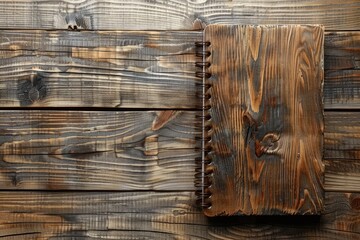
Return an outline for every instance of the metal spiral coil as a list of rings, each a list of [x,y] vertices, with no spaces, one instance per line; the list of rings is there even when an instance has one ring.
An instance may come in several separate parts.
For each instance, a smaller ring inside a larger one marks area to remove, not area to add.
[[[212,85],[209,80],[211,73],[207,71],[211,64],[207,59],[212,53],[206,49],[211,45],[210,42],[195,42],[196,54],[195,54],[198,60],[194,63],[198,70],[195,74],[198,80],[196,84],[201,90],[198,95],[198,97],[202,102],[202,114],[195,116],[201,120],[200,129],[201,127],[201,136],[196,138],[201,141],[201,146],[199,149],[201,152],[201,157],[194,158],[196,166],[195,171],[195,184],[197,200],[197,204],[202,208],[207,209],[211,207],[211,192],[210,188],[212,183],[212,175],[213,171],[212,164],[212,157],[213,151],[211,143],[212,125],[212,121],[210,113],[211,107],[211,91]]]

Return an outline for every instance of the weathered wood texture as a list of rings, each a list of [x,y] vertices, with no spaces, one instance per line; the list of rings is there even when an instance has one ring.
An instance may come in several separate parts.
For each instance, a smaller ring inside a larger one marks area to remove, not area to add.
[[[324,146],[324,159],[355,160],[360,160],[360,111],[353,112],[326,112],[325,119],[325,131],[324,135],[325,139]]]
[[[360,109],[360,31],[356,32],[335,32],[326,34],[324,47],[325,61],[324,101],[325,107],[327,109]]]
[[[202,32],[191,31],[175,32],[98,32],[24,31],[0,31],[0,106],[5,107],[116,107],[133,108],[137,107],[146,108],[199,108],[201,102],[196,97],[195,93],[200,90],[194,85],[194,42],[202,39]],[[336,32],[325,34],[325,65],[324,98],[325,109],[337,109],[360,108],[360,32]]]
[[[196,149],[195,136],[199,134],[195,125],[195,112],[162,111],[156,112],[116,112],[112,111],[104,112],[91,111],[87,112],[81,111],[0,111],[0,189],[21,189],[74,190],[99,190],[103,189],[120,190],[193,190],[194,159],[199,153]]]
[[[326,171],[325,176],[325,189],[328,191],[355,191],[360,192],[360,115],[360,111],[344,112],[339,112],[333,111],[331,112],[326,112],[325,117],[324,151],[324,156],[326,165],[325,168]]]
[[[194,174],[195,164],[194,159],[200,155],[196,148],[199,143],[195,141],[195,136],[199,136],[199,119],[194,118],[201,113],[192,111],[182,112],[175,111],[149,112],[109,112],[91,111],[87,112],[65,111],[0,111],[0,189],[67,190],[177,190],[194,190]],[[325,191],[336,191],[360,192],[360,144],[359,125],[360,113],[326,112],[325,117],[325,128],[324,153],[326,161],[325,174]]]
[[[299,217],[243,217],[208,219],[195,207],[193,192],[167,192],[163,193],[147,192],[114,193],[104,192],[91,193],[27,192],[3,192],[0,196],[0,236],[12,239],[63,239],[67,238],[80,239],[195,239],[247,239],[251,238],[262,239],[351,239],[356,240],[360,238],[360,195],[352,193],[327,193],[325,200],[325,211],[321,217]]]
[[[202,36],[198,33],[152,33],[138,33],[120,32],[116,33],[17,31],[0,31],[0,106],[47,107],[66,107],[70,106],[105,107],[194,107],[194,102],[192,41]],[[0,236],[4,239],[256,239],[360,239],[359,194],[326,193],[324,214],[319,221],[313,218],[258,218],[206,219],[194,206],[194,195],[190,192],[155,193],[151,192],[124,192],[120,193],[98,192],[13,192],[1,191],[0,196]],[[25,154],[16,155],[0,154],[0,189],[91,190],[170,189],[193,190],[194,157],[198,156],[191,141],[193,132],[191,118],[179,115],[167,123],[175,114],[169,111],[153,123],[156,113],[142,113],[150,119],[132,120],[134,128],[144,130],[148,144],[142,137],[133,141],[130,137],[124,137],[121,156],[113,152],[89,152],[81,145],[93,147],[97,133],[105,146],[111,146],[114,124],[107,116],[119,116],[115,113],[95,112],[95,122],[82,124],[73,113],[59,112],[61,123],[47,119],[48,111],[35,114],[31,112],[16,113],[10,118],[10,112],[4,110],[1,114],[0,138],[12,136],[18,143],[6,142],[13,146],[26,146],[21,135],[37,144],[28,146],[31,150],[22,150]],[[97,0],[63,1],[2,0],[0,4],[0,29],[66,29],[71,28],[113,30],[152,30],[199,29],[203,23],[278,24],[297,23],[324,24],[326,30],[359,30],[360,21],[359,0],[336,1],[332,0],[301,1],[227,0],[132,0],[110,1]],[[359,113],[332,113],[325,114],[325,187],[326,191],[360,192],[360,156]],[[327,109],[360,108],[359,67],[360,49],[359,32],[335,32],[325,36],[325,63],[324,102]],[[169,125],[171,136],[157,145],[156,138],[146,136],[149,132],[162,136]],[[24,114],[33,118],[32,125],[21,124]],[[50,148],[64,150],[64,154],[47,153]],[[92,120],[91,113],[80,112],[79,116]],[[55,146],[56,141],[72,142],[67,146]],[[45,134],[51,141],[38,142]],[[154,153],[164,156],[154,162]],[[110,131],[106,135],[101,128],[105,125]],[[46,84],[36,73],[45,75]],[[79,39],[74,47],[72,39]],[[89,135],[83,132],[83,128],[89,130]],[[133,44],[129,42],[134,38],[138,41]],[[155,130],[149,130],[149,122]],[[145,93],[143,87],[151,88]],[[170,35],[163,39],[164,34]]]
[[[349,192],[349,191],[356,192],[360,192],[360,159],[352,160],[346,160],[340,159],[342,160],[325,160],[325,187],[326,191]]]
[[[200,105],[196,100],[194,42],[202,40],[202,32],[196,31],[161,32],[151,31],[146,32],[128,31],[106,32],[24,31],[0,31],[0,106],[5,107],[112,107],[131,108],[193,108]]]
[[[204,125],[211,128],[205,137],[211,137],[211,141],[204,146],[211,149],[208,156],[212,164],[205,164],[205,172],[212,172],[204,178],[211,182],[211,186],[201,191],[211,193],[211,208],[205,208],[205,213],[210,216],[218,215],[251,214],[319,214],[323,207],[323,178],[324,166],[322,162],[323,134],[324,125],[323,120],[322,92],[323,76],[323,40],[324,34],[322,26],[244,26],[212,25],[205,29],[205,41],[212,43],[207,49],[211,55],[207,59],[211,65],[208,70],[212,75],[205,83],[212,85],[207,92],[212,97],[207,101],[211,107],[208,113],[212,118]]]
[[[64,0],[60,1],[55,0],[41,1],[21,0],[23,1],[0,1],[0,28],[49,29],[72,29],[76,28],[81,29],[123,30],[176,29],[192,29],[197,18],[206,23],[251,24],[323,24],[329,30],[357,30],[360,23],[360,4],[358,0],[344,0],[340,2],[336,0],[299,1],[295,0],[268,1],[262,0],[170,0],[129,0],[115,1],[93,0],[69,1]]]

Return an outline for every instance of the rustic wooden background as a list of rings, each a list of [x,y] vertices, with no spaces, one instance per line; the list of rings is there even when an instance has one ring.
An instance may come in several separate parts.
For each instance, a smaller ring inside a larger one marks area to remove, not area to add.
[[[104,1],[100,0],[58,1],[2,0],[0,4],[0,171],[0,237],[12,239],[249,239],[291,238],[296,239],[360,239],[360,4],[358,0],[310,0],[302,1],[288,0],[276,1],[254,0],[135,0]],[[324,160],[326,165],[325,176],[325,213],[320,217],[237,217],[222,219],[207,219],[195,205],[194,186],[194,158],[199,155],[195,138],[199,131],[196,115],[200,107],[196,95],[194,57],[194,42],[202,38],[201,28],[210,23],[251,24],[287,24],[294,23],[323,24],[326,30],[325,43],[325,80],[324,84],[325,126]]]

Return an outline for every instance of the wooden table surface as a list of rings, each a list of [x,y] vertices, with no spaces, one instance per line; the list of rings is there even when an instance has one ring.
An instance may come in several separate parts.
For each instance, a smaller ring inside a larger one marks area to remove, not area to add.
[[[272,239],[360,239],[360,6],[359,0],[276,1],[254,0],[121,0],[38,1],[23,0],[19,1],[0,1],[0,236],[5,239]],[[201,103],[196,96],[198,90],[195,74],[195,42],[202,39],[202,28],[209,23],[246,24],[323,24],[325,28],[325,70],[324,93],[325,118],[324,141],[325,182],[325,211],[321,217],[298,216],[206,218],[196,206],[194,192],[195,157],[199,157],[198,144],[194,137],[200,135],[199,120],[195,117],[199,112]]]

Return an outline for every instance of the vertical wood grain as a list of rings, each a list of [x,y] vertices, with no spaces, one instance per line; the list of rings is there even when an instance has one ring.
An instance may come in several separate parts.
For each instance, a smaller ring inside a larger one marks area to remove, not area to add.
[[[212,160],[212,165],[208,166],[214,172],[209,178],[212,183],[210,187],[212,207],[204,211],[208,215],[257,214],[319,214],[323,208],[323,179],[324,165],[322,161],[323,110],[322,101],[323,67],[323,28],[319,26],[237,26],[213,25],[205,28],[205,41],[212,42],[208,49],[211,54],[208,60],[211,64],[208,70],[212,75],[207,82],[213,86],[209,89],[211,109],[209,111],[212,129],[210,133],[212,150],[209,154]]]

